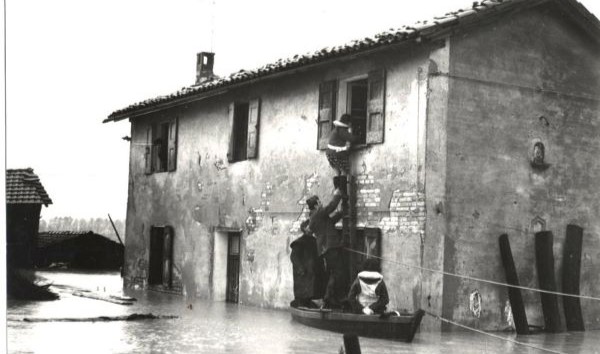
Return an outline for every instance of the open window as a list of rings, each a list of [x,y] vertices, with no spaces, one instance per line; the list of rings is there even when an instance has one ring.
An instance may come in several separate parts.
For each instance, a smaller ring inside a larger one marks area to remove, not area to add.
[[[146,131],[145,162],[145,173],[149,174],[157,172],[175,171],[176,167],[177,151],[177,129],[178,121],[176,118],[171,120],[155,123],[149,126]]]
[[[382,68],[351,78],[330,81],[321,83],[319,89],[318,141],[318,149],[326,149],[328,136],[332,128],[332,124],[336,117],[346,113],[352,115],[352,134],[359,136],[359,141],[354,146],[361,146],[372,144],[383,143],[385,123],[384,115],[385,87],[385,72]],[[336,109],[336,103],[339,98],[339,113]]]
[[[230,104],[229,110],[230,124],[231,128],[229,146],[227,157],[229,162],[234,162],[257,158],[258,154],[258,137],[259,129],[260,99],[254,99],[247,102],[235,102]]]

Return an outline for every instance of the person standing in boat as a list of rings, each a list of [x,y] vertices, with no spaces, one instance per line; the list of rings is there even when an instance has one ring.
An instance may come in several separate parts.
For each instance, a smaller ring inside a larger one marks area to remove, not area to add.
[[[328,144],[326,152],[326,156],[331,167],[335,169],[338,175],[346,174],[345,175],[350,174],[350,163],[349,159],[350,153],[350,144],[357,142],[359,138],[351,133],[350,132],[351,116],[348,114],[343,114],[341,117],[333,122],[334,128],[331,132],[328,139]]]
[[[368,258],[364,263],[362,272],[358,273],[357,277],[351,286],[347,298],[347,300],[354,313],[361,313],[369,315],[376,314],[383,315],[389,302],[389,297],[386,284],[381,273],[380,262],[376,259],[372,258]]]
[[[322,259],[318,255],[316,239],[308,232],[307,227],[310,220],[306,220],[301,223],[300,228],[302,232],[302,236],[295,240],[290,244],[291,250],[290,258],[292,263],[293,273],[293,281],[294,299],[291,305],[293,307],[305,307],[314,308],[318,306],[311,300],[322,298],[324,290],[322,285],[324,274]]]
[[[341,300],[345,297],[348,287],[347,272],[345,268],[344,246],[342,236],[335,228],[335,224],[341,219],[342,215],[341,211],[336,211],[343,195],[340,189],[336,188],[331,201],[324,207],[319,199],[316,195],[309,198],[306,202],[310,210],[309,214],[310,218],[308,229],[315,234],[317,243],[317,248],[320,255],[325,260],[326,272],[328,277],[323,302],[323,308],[341,308]]]

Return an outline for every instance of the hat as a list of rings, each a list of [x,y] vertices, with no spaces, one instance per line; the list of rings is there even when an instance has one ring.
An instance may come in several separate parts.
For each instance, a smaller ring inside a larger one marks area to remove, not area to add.
[[[348,114],[344,114],[332,123],[338,127],[343,127],[347,128],[349,125],[351,121],[351,116]]]
[[[317,204],[318,200],[319,200],[318,196],[314,195],[312,196],[306,200],[306,203],[310,210],[314,209]]]

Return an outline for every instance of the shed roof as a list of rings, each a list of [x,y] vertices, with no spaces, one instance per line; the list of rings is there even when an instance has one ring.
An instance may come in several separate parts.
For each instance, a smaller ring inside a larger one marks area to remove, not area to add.
[[[109,237],[94,233],[93,231],[46,231],[44,232],[39,232],[36,247],[39,248],[44,248],[50,245],[66,241],[72,239],[85,236],[86,237],[102,237],[111,242],[118,243]]]
[[[421,43],[431,39],[439,38],[447,35],[459,27],[476,23],[487,18],[511,11],[529,8],[546,3],[555,3],[561,6],[564,10],[577,19],[577,23],[592,33],[595,37],[600,39],[600,21],[576,0],[485,0],[483,1],[474,1],[470,7],[447,13],[429,20],[420,21],[413,25],[400,27],[342,45],[320,49],[314,52],[282,59],[253,70],[241,70],[225,77],[216,79],[197,85],[188,86],[168,95],[160,96],[135,103],[110,114],[103,122],[117,121],[148,113],[154,110],[165,108],[214,95],[224,88],[265,78],[278,73],[288,72],[294,69],[324,62],[344,56],[367,52],[392,45],[403,43]]]
[[[47,206],[53,203],[43,186],[38,176],[34,173],[32,168],[27,168],[23,169],[6,169],[6,204],[43,204]]]

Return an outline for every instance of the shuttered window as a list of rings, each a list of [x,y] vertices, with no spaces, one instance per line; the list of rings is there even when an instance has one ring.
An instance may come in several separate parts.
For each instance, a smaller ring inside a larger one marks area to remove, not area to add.
[[[247,159],[253,159],[257,158],[258,154],[258,143],[259,123],[260,103],[260,99],[255,99],[249,102],[248,125],[247,148]]]
[[[235,162],[250,159],[254,159],[258,157],[259,134],[260,114],[260,99],[256,98],[246,102],[239,102],[231,103],[229,107],[230,134],[229,139],[229,146],[227,156],[229,162]]]
[[[335,115],[337,83],[334,80],[321,83],[319,88],[318,119],[318,138],[317,147],[319,150],[323,150],[327,148],[328,138]]]
[[[367,118],[366,144],[384,143],[384,118],[385,84],[385,74],[384,70],[376,70],[369,72],[368,80],[368,85]]]
[[[317,149],[322,150],[327,148],[328,137],[332,128],[333,121],[339,116],[345,113],[350,114],[352,118],[352,132],[359,140],[353,144],[358,148],[371,144],[378,144],[384,142],[385,116],[385,69],[377,69],[350,79],[342,79],[322,82],[319,87],[318,120],[318,140]],[[342,107],[335,107],[339,97],[346,99],[346,103],[340,103]]]
[[[168,154],[167,159],[168,171],[175,171],[176,167],[177,155],[177,138],[178,122],[177,118],[169,123],[168,128]]]
[[[144,146],[144,155],[145,173],[150,175],[153,171],[152,170],[152,145],[153,147],[152,140],[152,126],[149,126],[146,131],[146,142]]]
[[[174,118],[165,122],[158,122],[154,123],[147,128],[146,133],[144,149],[144,169],[146,174],[149,174],[158,172],[175,171],[176,167],[178,139],[178,119]]]

